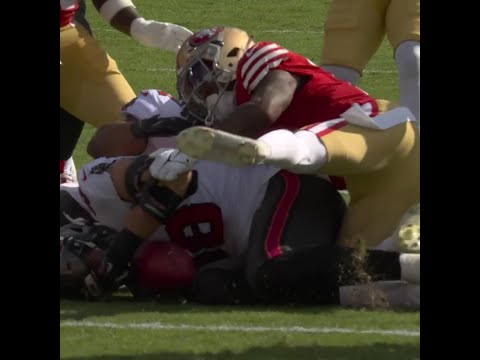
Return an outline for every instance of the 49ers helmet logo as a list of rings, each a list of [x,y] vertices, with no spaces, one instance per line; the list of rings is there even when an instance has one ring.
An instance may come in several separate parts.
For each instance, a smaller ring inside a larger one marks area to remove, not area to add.
[[[221,31],[223,30],[223,26],[218,26],[211,28],[202,30],[192,36],[189,42],[191,46],[197,46],[207,41],[217,34]]]

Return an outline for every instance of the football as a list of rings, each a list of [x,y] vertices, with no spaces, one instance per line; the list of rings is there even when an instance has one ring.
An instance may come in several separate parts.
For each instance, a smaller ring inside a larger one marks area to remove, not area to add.
[[[195,273],[195,267],[193,258],[188,250],[177,245],[171,242],[161,241],[147,241],[137,250],[134,257],[133,268],[136,285],[151,293],[160,294],[167,294],[180,293],[187,290],[191,287]]]

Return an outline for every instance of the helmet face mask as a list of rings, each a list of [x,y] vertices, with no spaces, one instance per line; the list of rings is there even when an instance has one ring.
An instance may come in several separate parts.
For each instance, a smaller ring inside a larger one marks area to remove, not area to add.
[[[95,255],[96,252],[103,251],[108,247],[116,231],[107,227],[96,224],[85,223],[85,224],[70,223],[60,228],[60,288],[61,296],[72,297],[76,297],[81,296],[85,277],[89,274],[90,270],[88,263],[89,254]]]
[[[242,30],[234,28],[214,27],[213,28],[201,30],[185,41],[177,56],[177,89],[181,98],[186,104],[189,110],[194,116],[207,125],[211,125],[216,121],[221,121],[220,113],[226,113],[225,105],[234,105],[230,99],[222,104],[223,108],[221,112],[216,111],[219,104],[225,92],[233,88],[236,80],[236,66],[246,50],[254,44],[250,36]]]
[[[235,81],[235,73],[231,71],[220,68],[215,59],[219,52],[217,45],[210,45],[204,52],[199,54],[195,54],[191,61],[183,70],[179,75],[177,79],[178,90],[182,99],[186,104],[192,114],[207,125],[211,125],[214,121],[214,112],[217,102],[223,94],[232,81]],[[208,100],[211,95],[215,97],[216,101]],[[216,51],[210,50],[217,47]],[[203,53],[209,53],[207,57]],[[210,56],[214,59],[209,60]]]

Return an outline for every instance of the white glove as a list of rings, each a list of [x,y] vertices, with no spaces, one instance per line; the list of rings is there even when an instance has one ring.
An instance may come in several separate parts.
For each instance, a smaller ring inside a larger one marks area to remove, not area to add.
[[[196,160],[183,153],[176,149],[170,149],[160,148],[148,156],[156,158],[149,167],[150,174],[155,178],[159,180],[169,181],[174,180],[182,173],[186,172],[192,169],[196,162]]]
[[[144,46],[162,49],[168,51],[177,52],[184,41],[193,33],[188,29],[179,25],[170,23],[153,21],[154,20],[146,20],[140,17],[133,21],[130,28],[130,33],[133,38]]]

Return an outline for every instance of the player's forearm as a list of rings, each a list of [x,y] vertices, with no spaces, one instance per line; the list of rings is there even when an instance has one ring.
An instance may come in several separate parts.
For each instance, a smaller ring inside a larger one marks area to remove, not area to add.
[[[111,26],[125,34],[131,37],[131,31],[132,23],[137,19],[143,19],[136,10],[135,5],[129,0],[92,0],[95,7],[100,14]]]
[[[109,261],[113,266],[114,272],[119,274],[123,272],[133,257],[136,250],[139,246],[153,234],[160,224],[158,220],[144,210],[139,206],[137,205],[132,207],[126,218],[123,230],[116,234],[106,254]]]
[[[118,233],[113,240],[111,245],[107,252],[107,256],[109,260],[113,265],[117,272],[121,272],[131,260],[136,250],[142,243],[153,235],[160,225],[165,223],[166,218],[157,215],[169,205],[160,203],[159,199],[154,194],[150,194],[150,200],[142,201],[133,205],[126,217],[123,225],[123,230]],[[115,188],[119,194],[123,194],[124,200],[128,195],[124,186],[127,167],[131,163],[130,159],[122,159],[113,165],[110,174],[115,185]],[[178,194],[187,192],[185,188],[191,182],[191,174],[185,176],[183,179],[165,183],[164,186],[169,188]],[[146,182],[151,179],[146,170],[142,175],[143,181]],[[152,192],[143,188],[141,198],[145,199],[145,192]],[[157,209],[152,211],[156,204],[160,204]],[[175,206],[167,212],[175,211]],[[123,180],[120,185],[119,179]],[[130,198],[130,201],[134,200]]]
[[[145,151],[147,144],[148,138],[138,138],[133,135],[130,130],[131,124],[126,122],[120,122],[107,124],[98,129],[87,145],[87,153],[94,158],[104,157],[127,156],[131,156],[138,155]]]
[[[177,24],[173,24],[166,22],[161,22],[153,20],[147,20],[140,15],[136,10],[134,5],[131,0],[92,0],[95,6],[101,15],[111,26],[128,35],[144,46],[162,49],[168,51],[177,52],[181,45],[192,33],[189,29]]]
[[[241,105],[224,121],[218,126],[222,130],[244,136],[255,138],[274,124],[291,103],[296,90],[300,82],[300,78],[292,75],[286,71],[280,70],[270,71],[256,88],[251,98],[248,102]]]
[[[158,228],[162,224],[157,218],[147,212],[141,207],[137,205],[132,207],[130,211],[125,220],[125,228],[137,236],[141,239],[145,240],[149,238]]]
[[[235,134],[249,137],[256,138],[266,129],[272,125],[275,121],[272,117],[257,104],[249,102],[238,107],[234,112],[218,125],[218,129]]]

